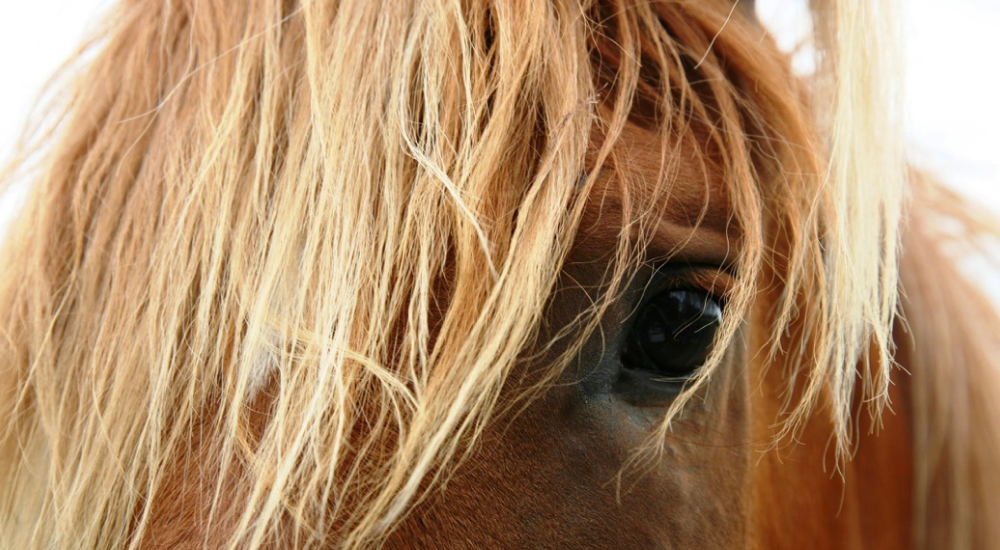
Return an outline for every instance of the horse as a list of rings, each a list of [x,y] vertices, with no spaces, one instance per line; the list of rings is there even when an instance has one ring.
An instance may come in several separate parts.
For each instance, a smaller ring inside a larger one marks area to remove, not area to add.
[[[891,3],[868,0],[814,1],[816,73],[797,75],[745,0],[458,0],[324,1],[123,0],[55,82],[25,155],[4,173],[32,175],[27,202],[3,242],[0,285],[0,549],[410,548],[1000,548],[999,317],[959,264],[1000,233],[994,221],[906,163],[899,126],[898,54]]]

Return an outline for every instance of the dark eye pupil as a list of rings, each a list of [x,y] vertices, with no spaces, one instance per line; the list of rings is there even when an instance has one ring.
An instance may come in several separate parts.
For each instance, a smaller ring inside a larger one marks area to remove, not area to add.
[[[650,371],[669,377],[688,377],[704,363],[711,351],[716,332],[722,321],[722,308],[718,299],[703,291],[693,290],[671,290],[658,295],[641,307],[623,346],[622,358],[625,367]]]

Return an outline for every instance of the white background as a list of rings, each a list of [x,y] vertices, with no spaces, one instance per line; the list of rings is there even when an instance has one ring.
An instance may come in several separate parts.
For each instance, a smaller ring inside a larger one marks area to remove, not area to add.
[[[934,170],[948,181],[1000,214],[1000,0],[901,0],[904,8],[907,63],[906,92],[907,133],[912,159],[920,165]],[[5,161],[14,146],[35,96],[63,59],[69,56],[101,14],[112,4],[112,0],[30,0],[5,2],[0,23],[0,157]],[[781,27],[778,34],[789,44],[804,16],[803,0],[758,0],[758,11],[767,24]],[[0,202],[0,223],[8,216],[4,213],[18,204],[9,196]]]

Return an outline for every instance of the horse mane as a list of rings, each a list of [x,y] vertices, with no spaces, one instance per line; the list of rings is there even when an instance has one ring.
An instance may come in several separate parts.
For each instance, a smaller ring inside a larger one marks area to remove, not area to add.
[[[914,172],[911,178],[914,196],[905,234],[901,279],[903,298],[902,309],[908,334],[899,340],[902,365],[911,371],[913,388],[912,405],[915,466],[915,538],[919,548],[991,548],[1000,545],[1000,526],[993,520],[1000,512],[1000,496],[994,488],[1000,487],[1000,403],[995,399],[1000,380],[997,358],[1000,354],[1000,314],[965,267],[971,258],[996,258],[989,249],[1000,241],[1000,227],[993,218],[922,173]]]
[[[784,369],[787,400],[777,436],[793,434],[822,404],[830,417],[840,457],[850,455],[853,400],[861,398],[878,418],[890,386],[904,173],[897,121],[892,18],[881,3],[864,0],[816,2],[820,73],[808,82],[792,74],[787,58],[727,1],[628,2],[394,2],[391,14],[374,2],[131,2],[118,7],[55,97],[60,115],[36,136],[43,169],[35,173],[28,201],[0,251],[0,548],[137,548],[170,490],[171,467],[197,476],[211,498],[189,521],[225,532],[217,546],[259,548],[284,540],[297,549],[329,544],[348,549],[377,545],[406,512],[472,453],[482,428],[503,407],[530,399],[565,368],[641,259],[655,199],[621,187],[627,208],[602,297],[553,341],[541,341],[541,323],[601,168],[614,169],[616,139],[626,124],[643,124],[665,135],[663,181],[672,181],[671,153],[697,129],[702,164],[719,167],[740,237],[735,284],[716,351],[637,456],[656,456],[675,416],[711,376],[763,283],[781,285],[781,298],[768,313],[769,356]],[[933,457],[922,471],[922,495],[949,495],[950,533],[969,533],[979,510],[998,510],[982,485],[999,439],[987,424],[990,356],[975,351],[997,321],[980,303],[978,330],[955,334],[909,314],[917,348],[967,343],[963,357],[927,356],[917,371],[938,373],[953,360],[985,383],[971,401],[946,398],[944,385],[922,385],[920,405],[966,419],[969,433],[954,433],[922,416]],[[549,373],[522,387],[516,375],[525,355],[558,348]],[[950,310],[919,283],[903,283],[913,312]]]

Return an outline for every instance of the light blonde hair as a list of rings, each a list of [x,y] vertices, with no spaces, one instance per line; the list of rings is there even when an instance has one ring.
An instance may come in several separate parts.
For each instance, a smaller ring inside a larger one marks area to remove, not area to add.
[[[598,175],[626,122],[638,121],[665,135],[663,177],[670,180],[672,147],[694,126],[709,129],[703,163],[720,165],[741,237],[735,285],[716,351],[637,457],[655,456],[672,419],[715,370],[766,274],[783,285],[783,299],[770,313],[771,355],[787,367],[789,397],[779,433],[792,433],[826,399],[841,456],[849,453],[856,364],[864,364],[862,394],[877,418],[889,384],[897,282],[897,247],[903,184],[892,32],[886,3],[848,0],[817,6],[822,73],[811,84],[795,77],[759,28],[735,16],[730,2],[415,2],[239,2],[123,2],[79,60],[82,75],[64,86],[62,116],[38,139],[47,154],[25,207],[4,246],[0,297],[4,349],[0,366],[0,542],[3,548],[119,548],[139,545],[170,468],[201,451],[217,485],[207,524],[232,524],[230,547],[260,548],[286,536],[294,548],[376,546],[413,504],[465,457],[497,408],[528,399],[566,366],[639,261],[656,198],[623,194],[636,207],[622,229],[604,297],[558,336],[560,353],[541,382],[521,395],[500,395],[526,353],[556,345],[539,341],[539,327]],[[224,503],[226,477],[235,477],[242,498]]]

